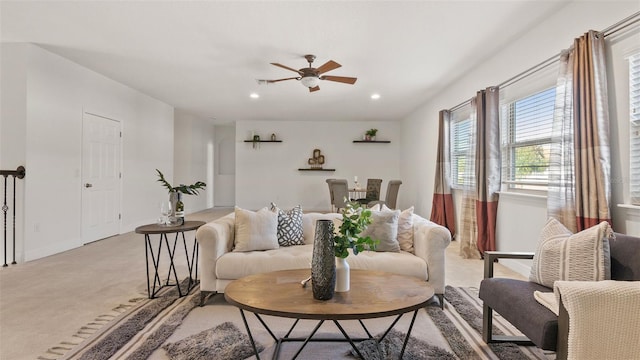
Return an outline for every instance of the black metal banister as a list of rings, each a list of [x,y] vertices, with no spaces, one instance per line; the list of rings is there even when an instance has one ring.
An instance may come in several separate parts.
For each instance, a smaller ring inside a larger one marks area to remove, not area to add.
[[[13,212],[12,225],[13,225],[12,230],[13,244],[12,248],[13,252],[13,259],[12,264],[16,264],[16,249],[15,251],[16,236],[16,178],[23,179],[26,174],[26,170],[24,166],[20,166],[15,170],[0,170],[0,176],[4,176],[4,199],[2,209],[4,217],[4,262],[3,267],[7,267],[7,213],[9,208],[7,204],[7,181],[9,176],[13,176],[13,197],[12,208]]]

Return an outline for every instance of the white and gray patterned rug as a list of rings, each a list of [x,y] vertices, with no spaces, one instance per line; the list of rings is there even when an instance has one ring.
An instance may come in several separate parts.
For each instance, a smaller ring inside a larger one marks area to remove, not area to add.
[[[96,323],[78,332],[84,334],[75,342],[64,341],[50,349],[40,360],[67,359],[88,359],[92,360],[113,359],[214,360],[255,358],[238,310],[225,302],[224,297],[220,295],[214,297],[203,307],[198,307],[199,295],[198,290],[180,299],[171,288],[156,299],[138,299],[129,305],[128,309],[104,325]],[[420,311],[403,359],[552,359],[556,356],[551,352],[544,352],[534,347],[524,347],[511,344],[484,344],[481,338],[481,304],[475,289],[447,287],[444,311],[436,306],[429,306]],[[359,348],[367,360],[397,358],[411,317],[405,316],[399,321],[394,330],[378,346],[375,342],[367,341],[358,344]],[[303,359],[354,359],[349,343],[315,342],[307,345],[298,358]],[[270,358],[275,350],[275,342],[254,316],[247,316],[260,352],[260,358]],[[265,320],[277,336],[283,336],[290,328],[293,320],[264,316]],[[373,334],[380,334],[386,329],[393,318],[365,320],[367,326]],[[494,332],[515,335],[517,330],[498,316],[494,322]],[[280,350],[280,359],[289,359],[298,351],[300,343],[284,343]],[[341,335],[332,323],[324,323],[317,337],[335,337]],[[364,337],[364,333],[357,321],[345,321],[343,325],[352,336]],[[292,336],[305,336],[315,325],[315,321],[301,321]]]

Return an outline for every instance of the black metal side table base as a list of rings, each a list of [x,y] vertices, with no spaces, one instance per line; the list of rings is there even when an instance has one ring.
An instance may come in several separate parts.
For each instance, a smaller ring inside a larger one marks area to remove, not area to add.
[[[188,221],[182,225],[174,227],[163,226],[156,224],[145,225],[137,228],[135,233],[140,233],[145,235],[145,255],[148,298],[155,298],[159,291],[165,287],[170,286],[176,286],[180,297],[187,295],[198,283],[198,269],[199,245],[196,239],[190,252],[188,248],[185,236],[185,231],[195,230],[206,223],[199,221]],[[189,274],[188,282],[184,291],[181,287],[181,282],[177,274],[174,259],[181,235],[181,238]],[[169,259],[169,267],[166,280],[160,278],[159,272],[161,255],[164,247],[166,247]],[[152,233],[160,235],[156,252],[154,249],[151,237]],[[167,236],[171,233],[176,233],[172,244]]]
[[[367,340],[374,340],[378,345],[387,336],[404,314],[399,314],[379,339],[373,337],[365,325],[362,320],[358,320],[368,337],[362,338],[351,338],[341,325],[338,320],[330,320],[338,327],[344,338],[320,338],[314,339],[313,337],[317,332],[326,320],[319,320],[310,334],[305,338],[294,338],[289,336],[297,325],[300,319],[297,318],[285,336],[278,339],[259,314],[253,313],[276,343],[276,348],[271,359],[275,360],[279,358],[281,346],[284,342],[302,342],[303,344],[292,358],[292,360],[297,358],[309,342],[349,342],[352,348],[360,359],[365,359],[357,347],[355,343]],[[415,309],[401,349],[398,359],[402,359],[416,319],[419,309]],[[247,321],[244,311],[239,309],[252,346],[257,359],[260,360],[256,344]]]

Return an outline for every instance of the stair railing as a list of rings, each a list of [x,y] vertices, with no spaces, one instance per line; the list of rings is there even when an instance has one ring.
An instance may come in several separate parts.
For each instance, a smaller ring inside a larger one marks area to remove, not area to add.
[[[2,209],[4,217],[4,262],[3,267],[7,267],[7,213],[9,209],[7,202],[7,185],[9,176],[13,176],[13,201],[12,208],[13,212],[12,216],[13,228],[12,232],[13,238],[13,259],[12,264],[16,264],[16,226],[16,178],[21,179],[25,178],[26,170],[24,166],[20,166],[15,170],[0,170],[0,176],[4,176],[4,199]]]

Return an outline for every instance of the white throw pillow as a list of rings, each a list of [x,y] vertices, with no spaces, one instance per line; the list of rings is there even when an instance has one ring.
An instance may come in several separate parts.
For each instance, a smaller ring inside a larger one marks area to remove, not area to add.
[[[369,208],[369,210],[374,211],[380,211],[381,209],[381,207],[379,203],[377,204],[376,204]]]
[[[397,239],[401,250],[412,253],[414,252],[413,243],[413,219],[414,207],[412,206],[405,210],[401,211],[398,221],[398,228]],[[384,211],[394,211],[383,204],[382,209]]]
[[[256,212],[235,207],[235,246],[233,251],[240,252],[259,250],[277,249],[279,247],[277,233],[278,218],[277,213],[271,211],[266,207]]]
[[[576,281],[600,281],[610,279],[611,275],[609,240],[614,236],[609,224],[604,222],[574,234],[556,219],[550,218],[540,234],[539,242],[533,260],[529,280],[548,287],[553,288],[554,282],[559,280]]]
[[[395,210],[393,211],[373,211],[371,216],[372,222],[359,236],[364,237],[369,236],[373,239],[379,241],[375,250],[377,251],[400,252],[400,246],[397,239],[398,229],[398,221],[400,214],[400,210]]]

